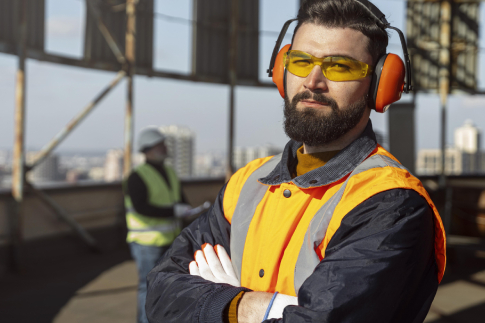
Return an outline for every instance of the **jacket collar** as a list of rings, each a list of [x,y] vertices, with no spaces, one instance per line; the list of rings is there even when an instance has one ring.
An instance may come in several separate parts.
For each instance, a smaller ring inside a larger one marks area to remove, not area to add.
[[[303,189],[322,186],[338,181],[350,173],[374,151],[377,145],[375,134],[370,119],[362,134],[354,141],[342,150],[327,163],[323,166],[292,179],[291,172],[296,169],[297,161],[297,151],[303,144],[292,140],[288,142],[282,154],[281,160],[273,170],[266,177],[258,179],[260,183],[267,185],[280,185],[283,183],[293,182],[298,187]]]

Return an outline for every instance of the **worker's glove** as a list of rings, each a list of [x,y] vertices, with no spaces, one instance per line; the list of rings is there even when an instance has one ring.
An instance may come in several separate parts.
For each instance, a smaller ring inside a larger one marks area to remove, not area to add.
[[[236,287],[240,287],[240,283],[236,275],[232,266],[231,260],[223,247],[216,244],[215,251],[211,244],[204,244],[201,250],[196,251],[195,256],[195,261],[192,261],[189,265],[189,271],[191,275],[196,275],[215,283],[225,283]]]
[[[287,295],[283,294],[277,294],[269,313],[268,318],[268,319],[273,318],[278,319],[283,317],[283,311],[286,306],[293,305],[298,305],[298,301],[297,297]]]
[[[186,217],[190,215],[191,206],[187,204],[182,203],[178,203],[174,205],[174,214],[176,218],[182,218]]]

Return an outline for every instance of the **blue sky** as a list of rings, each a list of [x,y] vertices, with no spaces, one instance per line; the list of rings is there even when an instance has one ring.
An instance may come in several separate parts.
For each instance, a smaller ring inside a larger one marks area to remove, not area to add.
[[[187,126],[197,133],[196,147],[198,152],[226,150],[227,141],[229,87],[220,85],[212,85],[138,76],[135,80],[135,132],[148,125],[162,125],[175,124]],[[46,143],[75,115],[109,83],[116,73],[103,72],[45,63],[29,60],[27,66],[27,124],[26,143],[29,149],[39,149]],[[256,146],[264,144],[285,145],[287,138],[282,129],[282,101],[276,89],[238,87],[236,93],[236,146]],[[126,85],[123,81],[71,135],[59,148],[69,150],[102,150],[123,146],[123,129]],[[83,40],[84,0],[47,0],[46,51],[81,58]],[[191,27],[185,24],[156,18],[155,27],[155,68],[184,73],[190,72]],[[0,119],[0,148],[11,148],[13,141],[13,128],[15,73],[17,62],[14,56],[0,54],[0,108],[2,113]],[[416,120],[418,149],[439,147],[439,100],[437,95],[419,94]],[[451,130],[463,124],[466,119],[472,119],[480,128],[485,129],[485,97],[457,95],[450,98],[447,128]],[[295,16],[298,0],[260,0],[260,30],[279,32],[284,21]],[[375,4],[387,15],[389,22],[405,30],[405,2],[400,0],[373,0]],[[192,12],[192,0],[156,0],[156,12],[189,19]],[[276,36],[264,34],[260,37],[260,79],[265,80],[264,72],[267,67]],[[372,118],[375,129],[387,134],[387,115],[372,113]],[[392,31],[389,51],[401,55],[398,35]],[[485,87],[484,81],[483,54],[480,54],[480,84]],[[448,143],[452,144],[452,131],[448,132]],[[480,21],[484,21],[485,12],[482,8]]]

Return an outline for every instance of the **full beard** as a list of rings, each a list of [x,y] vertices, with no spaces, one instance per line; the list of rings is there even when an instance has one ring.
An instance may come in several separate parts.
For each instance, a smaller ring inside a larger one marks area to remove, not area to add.
[[[285,97],[284,102],[285,102],[284,113],[285,118],[284,123],[284,129],[286,134],[292,139],[310,146],[321,146],[332,142],[338,139],[355,127],[361,119],[367,107],[367,95],[349,106],[345,109],[340,109],[336,101],[319,93],[313,93],[306,91],[298,93],[294,96],[291,102]],[[328,104],[331,109],[330,113],[311,108],[305,108],[302,110],[297,110],[297,103],[306,99],[311,99],[323,103]]]

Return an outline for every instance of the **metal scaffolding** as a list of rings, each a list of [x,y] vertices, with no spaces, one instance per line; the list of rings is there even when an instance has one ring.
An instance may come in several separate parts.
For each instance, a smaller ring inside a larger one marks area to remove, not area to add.
[[[112,82],[104,89],[47,144],[42,149],[34,162],[28,166],[25,162],[25,81],[26,77],[25,66],[27,42],[27,0],[17,1],[19,16],[19,30],[17,51],[18,55],[18,64],[16,90],[15,131],[12,183],[12,192],[15,202],[15,207],[10,219],[11,227],[11,261],[13,268],[18,270],[20,266],[20,246],[22,239],[21,231],[22,205],[26,188],[36,196],[44,203],[57,215],[58,219],[63,221],[93,250],[98,250],[97,241],[64,210],[44,192],[38,189],[26,179],[26,173],[32,170],[48,157],[52,152],[86,117],[98,104],[123,78],[127,77],[127,94],[125,120],[125,131],[124,176],[128,175],[131,170],[133,134],[133,78],[135,71],[135,62],[136,8],[137,0],[126,0],[126,13],[127,21],[125,54],[123,54],[105,24],[93,0],[87,0],[88,7],[96,18],[97,26],[122,67],[118,72]]]
[[[30,45],[29,33],[39,33],[37,24],[31,31],[28,24],[36,3],[31,0],[15,1],[13,12],[18,13],[19,18],[15,27],[17,32],[15,46],[10,42],[0,42],[0,52],[19,56],[16,80],[15,123],[15,137],[13,158],[12,189],[14,204],[9,220],[10,248],[11,267],[17,271],[21,266],[22,222],[22,203],[27,190],[37,197],[56,215],[58,219],[65,222],[91,250],[99,250],[96,240],[50,197],[27,180],[26,174],[44,161],[53,151],[88,115],[109,92],[126,77],[127,83],[124,129],[124,158],[123,177],[128,176],[132,167],[134,96],[134,75],[142,75],[198,82],[229,85],[229,124],[227,162],[228,162],[227,177],[233,174],[233,164],[235,101],[235,86],[240,85],[263,87],[274,87],[273,84],[260,82],[255,78],[237,78],[238,56],[238,40],[240,13],[241,4],[239,0],[231,0],[230,4],[228,65],[227,75],[207,75],[203,73],[193,73],[186,75],[154,70],[149,65],[136,66],[136,51],[137,8],[142,0],[120,0],[117,6],[125,11],[125,19],[124,52],[120,46],[119,30],[110,29],[110,21],[104,21],[99,0],[85,0],[88,13],[105,42],[98,46],[108,46],[115,57],[114,61],[85,58],[77,59],[46,53],[43,48],[44,33],[33,35],[33,39],[43,37],[35,46]],[[25,107],[26,78],[25,63],[28,58],[58,64],[117,72],[113,80],[91,101],[57,134],[41,150],[33,163],[27,166],[25,158]],[[194,20],[194,26],[198,25]]]

